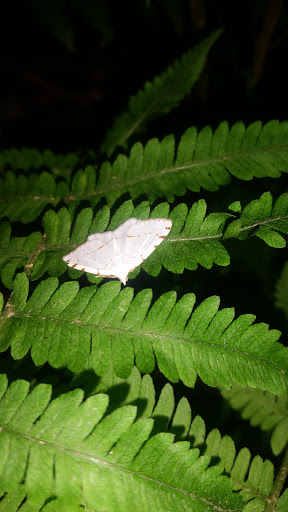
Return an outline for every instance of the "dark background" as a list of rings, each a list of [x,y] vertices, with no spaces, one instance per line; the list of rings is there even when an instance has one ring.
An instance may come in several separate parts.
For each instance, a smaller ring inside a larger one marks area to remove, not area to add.
[[[189,126],[195,125],[199,128],[208,124],[214,127],[225,118],[231,123],[242,119],[246,123],[256,120],[287,119],[287,82],[286,78],[288,39],[288,5],[280,0],[266,0],[234,2],[207,0],[138,0],[118,2],[111,0],[18,0],[7,3],[0,19],[1,98],[0,103],[0,147],[30,147],[47,148],[63,152],[86,148],[97,148],[114,117],[124,110],[130,95],[136,93],[146,80],[151,80],[196,43],[221,26],[225,31],[211,50],[206,67],[196,85],[178,109],[151,124],[149,135],[160,137],[170,133],[182,133]]]

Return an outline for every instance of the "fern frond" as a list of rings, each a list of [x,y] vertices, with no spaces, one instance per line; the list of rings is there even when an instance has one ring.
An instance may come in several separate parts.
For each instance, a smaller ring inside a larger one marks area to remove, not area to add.
[[[218,467],[209,467],[210,460],[209,456],[199,456],[198,449],[189,449],[189,442],[173,443],[173,435],[164,433],[150,437],[153,423],[149,418],[135,421],[137,409],[132,406],[121,407],[106,415],[108,396],[103,394],[94,395],[83,401],[83,391],[79,389],[63,394],[51,401],[51,385],[41,384],[29,392],[29,383],[25,381],[15,381],[8,388],[6,376],[2,375],[0,379],[0,435],[1,455],[0,466],[2,491],[11,492],[21,483],[25,486],[29,497],[37,502],[54,491],[64,511],[75,510],[75,506],[84,500],[98,509],[125,511],[130,510],[162,510],[174,512],[192,509],[201,512],[217,511],[221,512],[242,511],[242,501],[237,494],[233,493],[228,478],[221,475],[222,470]]]
[[[56,205],[61,199],[67,196],[68,192],[68,187],[66,183],[62,182],[57,184],[51,174],[44,172],[40,175],[32,175],[28,177],[21,175],[17,176],[8,170],[3,179],[0,177],[0,217],[8,217],[12,222],[21,220],[21,222],[26,223],[33,221],[37,218],[48,204]]]
[[[217,429],[213,429],[206,438],[205,449],[204,453],[218,460],[217,464],[225,470],[226,474],[228,474],[233,485],[233,489],[239,493],[246,504],[242,512],[255,510],[258,512],[264,511],[266,503],[269,503],[269,497],[273,490],[274,476],[274,467],[270,460],[263,460],[260,456],[256,456],[252,459],[248,448],[242,448],[236,456],[235,444],[229,436],[222,437]]]
[[[288,439],[288,401],[287,396],[280,397],[269,392],[251,388],[241,388],[234,384],[232,390],[221,390],[222,395],[230,404],[235,410],[240,410],[242,418],[250,421],[251,426],[258,426],[264,431],[271,431],[271,447],[274,454],[279,455],[286,447]]]
[[[242,512],[254,510],[264,511],[265,505],[271,502],[271,497],[276,490],[274,482],[274,472],[273,465],[269,460],[263,461],[258,455],[252,459],[248,449],[244,448],[237,455],[233,440],[228,436],[221,437],[218,429],[213,429],[206,438],[204,421],[197,415],[191,422],[191,410],[187,401],[183,408],[183,399],[179,401],[176,410],[172,387],[168,384],[164,386],[156,405],[154,400],[154,411],[149,414],[137,414],[137,419],[152,416],[154,423],[153,431],[150,430],[150,438],[158,432],[161,422],[164,430],[170,423],[169,430],[177,435],[177,428],[186,433],[181,438],[192,440],[192,448],[198,447],[201,455],[212,458],[213,464],[217,464],[217,469],[225,472],[232,484],[234,491],[241,495],[245,505],[241,508]],[[130,404],[134,396],[134,403],[138,406],[138,397],[140,402],[146,399],[147,393],[143,395],[144,381],[148,378],[153,389],[153,384],[148,374],[141,379],[138,370],[134,369],[132,378],[127,379],[127,384],[129,381],[130,394],[123,403]],[[2,499],[1,504],[12,512],[20,510],[18,506],[23,500],[27,491],[27,486],[22,484],[18,487],[16,492],[11,491]],[[43,497],[33,495],[33,501],[26,497],[26,504],[30,506],[33,512],[37,512],[43,509],[38,504],[43,502]],[[109,410],[115,412],[115,403],[119,404],[119,391],[124,380],[118,378],[114,375],[113,386],[115,390],[114,409]],[[287,496],[287,490],[277,500],[277,510],[286,512]],[[55,496],[50,498],[58,506],[63,506],[63,501],[59,501]],[[90,394],[99,393],[99,389],[90,390]],[[73,504],[71,510],[78,510],[78,504]],[[74,379],[74,384],[81,379],[81,374]],[[101,378],[99,387],[105,389]],[[53,442],[56,452],[57,450],[57,442]],[[106,407],[105,415],[110,414]],[[23,399],[28,401],[29,394]],[[23,435],[18,429],[16,434]],[[68,440],[71,444],[71,433]],[[90,509],[88,505],[88,510],[94,510],[94,506]],[[184,449],[181,454],[187,454]],[[57,416],[57,423],[61,420]],[[81,473],[85,479],[85,472]],[[184,448],[187,443],[182,443]],[[61,482],[63,487],[66,482]],[[20,407],[23,409],[23,401]],[[3,428],[9,428],[9,424]],[[86,406],[84,413],[88,410]],[[45,452],[45,445],[42,451]],[[51,402],[48,407],[52,406]],[[84,454],[80,453],[79,457]]]
[[[132,148],[129,158],[120,154],[111,167],[107,161],[102,165],[96,190],[89,197],[94,204],[99,201],[100,197],[106,197],[109,204],[113,204],[122,194],[128,191],[133,199],[145,193],[151,202],[158,197],[165,197],[172,202],[175,196],[181,196],[185,194],[187,189],[197,192],[202,188],[211,191],[216,191],[220,186],[227,185],[230,181],[230,175],[245,181],[253,178],[278,177],[288,169],[288,122],[280,123],[276,121],[272,121],[263,126],[260,121],[253,123],[246,128],[242,122],[235,123],[230,130],[227,122],[222,122],[214,132],[207,126],[197,134],[197,128],[189,128],[181,138],[175,158],[175,142],[173,136],[168,136],[160,142],[156,139],[150,140],[144,149],[140,143],[136,143]],[[89,193],[88,179],[91,183],[91,169],[80,172],[75,177],[75,181],[81,177],[82,185],[87,179],[87,183],[83,192],[86,197]]]
[[[135,360],[140,372],[151,373],[155,366],[155,358],[161,372],[172,382],[182,381],[189,386],[193,386],[198,375],[207,385],[214,386],[219,383],[228,388],[234,381],[243,386],[249,385],[280,394],[288,391],[288,349],[275,342],[279,337],[279,331],[269,329],[267,324],[252,325],[255,317],[251,315],[243,315],[234,321],[234,312],[232,308],[219,311],[219,297],[209,297],[192,312],[196,297],[192,294],[186,294],[176,303],[176,292],[165,293],[150,307],[152,295],[150,290],[143,290],[132,300],[133,290],[127,287],[120,292],[121,285],[117,282],[110,282],[98,288],[92,286],[79,290],[78,282],[68,282],[59,287],[57,278],[50,278],[39,284],[27,302],[28,282],[26,274],[17,274],[12,300],[4,310],[1,320],[0,346],[2,352],[10,346],[13,359],[21,358],[30,350],[35,365],[42,365],[47,361],[54,367],[66,366],[76,373],[89,364],[97,375],[104,375],[112,363],[117,375],[124,378],[131,373]]]
[[[251,124],[246,130],[242,123],[235,123],[230,130],[226,122],[221,123],[213,134],[210,127],[206,127],[198,134],[196,128],[190,128],[182,137],[179,144],[176,159],[174,136],[168,136],[160,142],[156,139],[150,140],[144,148],[139,142],[133,146],[129,157],[120,154],[112,165],[105,161],[101,167],[96,185],[96,170],[91,166],[77,172],[73,179],[70,194],[65,183],[56,183],[53,177],[45,172],[41,176],[32,176],[28,179],[20,174],[17,178],[10,171],[0,183],[0,216],[6,216],[13,221],[29,222],[35,219],[47,204],[55,205],[63,198],[73,213],[82,201],[89,201],[93,208],[103,197],[111,207],[123,194],[129,193],[133,200],[144,194],[148,197],[150,204],[158,197],[165,197],[171,203],[175,196],[183,196],[188,189],[197,192],[202,188],[213,192],[230,182],[230,174],[242,180],[250,180],[254,177],[278,177],[288,169],[288,122],[280,123],[273,121],[263,126],[260,122]]]
[[[287,488],[281,495],[287,474],[287,451],[278,474],[274,477],[274,467],[270,460],[264,460],[258,455],[253,458],[247,448],[241,449],[237,455],[233,440],[228,436],[221,437],[218,429],[213,429],[200,446],[200,453],[208,454],[216,464],[223,468],[224,472],[229,475],[234,491],[239,492],[245,504],[243,508],[243,512],[250,512],[252,511],[263,512],[271,508],[277,510],[285,511],[287,503]],[[197,420],[197,416],[193,421],[190,431],[192,431],[193,423]]]
[[[224,212],[215,212],[205,217],[207,208],[205,200],[200,200],[188,211],[187,205],[181,204],[174,208],[169,215],[169,205],[164,202],[152,210],[151,217],[170,217],[174,223],[169,236],[143,264],[142,268],[150,275],[157,276],[163,267],[174,273],[182,273],[184,269],[195,270],[199,265],[210,269],[214,264],[225,266],[231,261],[224,245],[226,239],[232,237],[244,240],[249,236],[257,236],[273,247],[285,247],[286,241],[278,232],[288,234],[288,194],[281,195],[272,207],[272,195],[268,192],[246,206],[238,219],[234,221],[235,216]],[[9,234],[11,230],[9,223],[0,224],[0,271],[4,285],[11,289],[16,269],[26,266],[27,273],[32,280],[39,279],[47,270],[49,275],[58,277],[64,273],[67,267],[62,258],[67,253],[86,241],[89,234],[115,228],[130,217],[148,219],[150,212],[149,202],[142,202],[136,208],[131,201],[127,201],[118,208],[117,212],[109,221],[110,211],[107,206],[101,209],[93,220],[93,211],[89,208],[84,209],[78,214],[70,234],[72,221],[71,216],[64,207],[57,213],[51,210],[46,213],[43,221],[45,233],[41,241],[41,233],[33,233],[27,238],[10,238]],[[80,277],[83,272],[69,268],[68,272],[71,279]],[[88,273],[89,281],[99,283],[101,278]],[[128,278],[135,277],[140,269],[136,269]]]
[[[269,246],[277,248],[282,248],[286,246],[286,241],[279,233],[288,234],[288,193],[283,194],[277,199],[273,206],[273,199],[271,193],[266,191],[259,199],[251,201],[241,212],[240,218],[230,223],[225,232],[223,238],[236,237],[243,240],[252,234],[263,240]]]
[[[208,215],[205,219],[206,209],[206,202],[201,200],[194,204],[189,212],[186,205],[182,204],[178,206],[169,214],[169,207],[168,203],[163,203],[154,208],[150,218],[164,217],[170,217],[173,222],[172,229],[168,237],[156,251],[143,263],[142,267],[150,275],[157,276],[163,266],[169,271],[181,273],[186,268],[192,270],[196,269],[198,264],[210,269],[214,263],[225,266],[229,264],[229,255],[219,240],[222,227],[229,214],[221,213]],[[114,229],[127,219],[133,216],[142,219],[148,219],[150,210],[148,202],[143,202],[135,208],[132,201],[125,201],[120,207],[109,223],[109,207],[103,207],[92,222],[92,211],[88,209],[83,210],[77,217],[74,230],[70,240],[70,244],[67,236],[64,242],[66,245],[65,250],[61,252],[60,257],[87,239],[88,234],[95,232],[101,232],[106,229]],[[53,267],[58,272],[66,269],[65,263],[60,264],[58,254],[55,262],[54,244],[59,247],[61,243],[61,234],[65,229],[65,235],[68,235],[70,227],[69,213],[63,209],[57,215],[50,211],[45,215],[46,245],[47,249],[52,246],[51,258]],[[45,264],[38,272],[36,266],[31,279],[38,278],[46,268]],[[70,270],[70,275],[78,276],[83,273],[79,271]],[[65,216],[66,226],[61,222]],[[138,273],[138,269],[132,275]],[[57,276],[61,274],[53,274]]]
[[[198,78],[205,63],[206,58],[211,47],[219,37],[222,31],[217,30],[191,50],[186,53],[163,73],[155,78],[152,83],[146,82],[143,89],[139,90],[138,93],[130,98],[127,110],[114,119],[113,128],[108,131],[104,140],[100,148],[101,152],[111,155],[116,146],[123,145],[130,135],[138,130],[140,126],[152,117],[156,117],[167,113],[178,105],[183,98],[190,90]]]
[[[40,233],[35,233],[27,238],[10,238],[11,229],[9,223],[0,223],[0,272],[5,286],[12,289],[12,282],[16,269],[25,266],[29,260],[28,270],[32,280],[39,279],[47,270],[49,275],[59,277],[67,270],[67,265],[61,258],[74,248],[85,242],[89,234],[97,232],[102,232],[106,229],[113,229],[132,216],[142,219],[149,218],[150,208],[148,202],[142,202],[136,208],[131,201],[126,201],[118,209],[114,216],[109,221],[110,211],[107,206],[101,209],[93,220],[93,211],[89,208],[83,209],[76,218],[71,235],[70,234],[72,220],[68,211],[64,207],[57,213],[51,210],[46,213],[43,221],[45,233],[42,240]],[[182,204],[178,206],[171,212],[170,216],[173,221],[172,234],[165,242],[165,248],[161,252],[157,249],[142,266],[149,275],[157,276],[161,270],[162,266],[173,272],[183,272],[184,268],[195,270],[199,264],[210,269],[214,263],[224,266],[229,264],[229,256],[226,250],[219,240],[224,223],[230,215],[223,213],[214,213],[205,217],[206,211],[206,202],[201,200],[188,211],[186,205]],[[151,217],[169,217],[169,207],[168,203],[161,203],[151,213]],[[78,278],[83,272],[68,268],[70,278]],[[103,279],[88,274],[90,281],[98,283]],[[129,278],[134,277],[139,273],[139,269],[129,274]],[[168,239],[172,242],[167,244]]]
[[[278,280],[276,285],[275,296],[275,306],[283,311],[287,319],[288,319],[288,262],[286,262],[283,267],[281,274]]]
[[[57,177],[60,173],[63,176],[69,176],[79,161],[79,157],[76,153],[60,154],[56,154],[49,150],[40,151],[37,149],[27,148],[23,148],[20,150],[13,148],[14,149],[0,151],[0,174],[9,169],[17,171],[29,171],[32,169],[38,169],[44,167],[48,167]]]
[[[218,429],[213,429],[207,436],[204,422],[198,415],[192,419],[191,407],[184,396],[176,406],[172,386],[167,383],[163,388],[151,416],[154,420],[153,434],[167,429],[175,434],[176,440],[189,440],[193,448],[198,447],[201,454],[209,455],[214,463],[222,468],[231,481],[235,491],[239,492],[246,504],[242,512],[254,510],[264,511],[266,504],[272,503],[272,495],[277,494],[273,502],[277,505],[285,501],[285,491],[279,500],[277,477],[274,481],[274,467],[270,460],[263,461],[258,455],[252,458],[248,449],[242,449],[237,454],[233,440],[227,435],[222,437]],[[135,387],[137,395],[146,399],[146,394],[140,393],[141,379],[138,371],[134,368],[132,378],[127,379],[132,390],[131,394],[135,396]],[[282,468],[285,474],[286,468],[285,461]],[[129,397],[123,404],[130,404]],[[144,375],[143,380],[150,376]],[[147,393],[149,401],[150,392]],[[136,399],[135,404],[139,405]],[[153,387],[153,383],[149,384]]]

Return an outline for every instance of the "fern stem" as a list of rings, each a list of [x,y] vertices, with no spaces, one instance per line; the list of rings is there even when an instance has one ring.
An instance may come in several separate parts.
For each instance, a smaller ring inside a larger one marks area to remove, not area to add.
[[[283,461],[281,465],[280,469],[275,479],[273,490],[267,499],[265,507],[264,512],[269,512],[276,511],[277,501],[279,497],[285,482],[288,472],[288,446],[287,446]]]

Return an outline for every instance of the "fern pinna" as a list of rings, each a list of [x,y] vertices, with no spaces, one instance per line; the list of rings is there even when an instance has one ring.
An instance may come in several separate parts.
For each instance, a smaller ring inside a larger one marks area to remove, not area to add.
[[[146,129],[151,118],[166,114],[178,105],[199,75],[211,46],[221,34],[215,32],[139,91],[128,103],[128,109],[117,117],[97,151],[65,155],[31,149],[5,150],[0,154],[0,272],[1,280],[0,309],[0,511],[123,511],[268,512],[288,510],[288,491],[285,485],[288,469],[288,350],[273,318],[273,329],[268,327],[270,313],[258,321],[254,314],[238,312],[238,290],[230,270],[236,257],[236,264],[243,267],[255,252],[266,255],[285,248],[288,229],[288,193],[274,182],[273,193],[261,189],[262,178],[286,178],[288,159],[288,123],[275,121],[249,124],[221,122],[216,129],[190,127],[175,141],[174,135],[130,144],[128,156],[123,151],[109,161],[101,155],[112,155],[116,147],[128,147],[130,136]],[[137,219],[168,218],[173,222],[170,233],[149,257],[129,275],[129,285],[67,267],[62,257],[85,242],[90,234],[113,230],[132,217]],[[221,434],[221,424],[211,429],[213,422],[227,414],[228,403],[255,427],[260,427],[270,437],[271,460]],[[220,297],[214,293],[202,293],[201,273],[231,276],[231,302],[220,307]],[[191,387],[201,390],[200,380],[221,404],[212,418],[208,415],[213,402],[207,401],[204,420],[194,409]],[[275,305],[287,315],[287,262],[276,286]],[[188,273],[193,279],[183,286]],[[201,298],[196,300],[194,284]],[[153,290],[145,285],[147,278]]]
[[[56,206],[63,201],[74,211],[81,202],[88,201],[94,208],[104,197],[109,205],[113,205],[122,195],[128,192],[132,199],[146,195],[149,199],[150,204],[158,197],[166,197],[171,203],[176,196],[183,196],[187,189],[198,193],[202,188],[209,191],[216,191],[221,187],[229,184],[232,176],[245,181],[255,178],[280,177],[282,172],[287,172],[288,154],[287,150],[288,136],[288,122],[279,123],[275,121],[263,125],[259,122],[253,123],[246,128],[242,123],[236,123],[229,129],[228,122],[222,122],[214,132],[208,126],[198,133],[196,128],[190,128],[182,135],[176,153],[174,136],[168,136],[161,141],[152,138],[144,148],[139,142],[132,146],[129,157],[120,154],[112,164],[108,161],[104,161],[98,173],[91,164],[79,171],[73,176],[59,170],[57,182],[53,173],[42,172],[28,176],[8,170],[0,181],[0,214],[14,222],[20,220],[25,223],[33,221],[48,204]]]

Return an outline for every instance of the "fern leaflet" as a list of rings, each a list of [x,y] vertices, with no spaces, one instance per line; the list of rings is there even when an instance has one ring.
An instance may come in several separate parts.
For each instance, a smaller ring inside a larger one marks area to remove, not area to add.
[[[104,140],[100,148],[101,151],[111,155],[116,146],[123,145],[130,135],[139,129],[139,126],[146,122],[149,118],[162,115],[167,113],[178,105],[183,98],[190,90],[199,76],[204,65],[208,53],[211,47],[219,37],[222,31],[218,30],[204,40],[193,49],[186,53],[163,73],[155,78],[152,83],[146,82],[144,88],[135,95],[130,98],[127,112],[124,112],[115,119],[113,124],[113,128],[108,131]]]
[[[228,388],[234,381],[243,386],[251,385],[280,394],[287,392],[288,384],[288,350],[275,341],[279,338],[279,331],[269,330],[267,324],[252,325],[255,317],[251,315],[243,315],[234,321],[234,310],[230,308],[218,312],[219,297],[209,297],[192,312],[196,297],[192,294],[186,294],[177,303],[175,291],[164,294],[150,307],[152,295],[150,290],[143,290],[133,299],[133,290],[127,287],[120,292],[120,282],[110,282],[100,287],[91,286],[80,290],[77,282],[68,282],[59,287],[56,277],[40,282],[27,303],[28,283],[26,274],[17,274],[15,281],[12,303],[7,305],[1,319],[0,347],[2,352],[11,346],[12,358],[19,359],[30,350],[35,365],[42,365],[47,361],[54,367],[66,366],[76,373],[89,364],[98,375],[104,375],[112,363],[117,375],[124,378],[132,372],[134,361],[141,372],[150,373],[155,368],[155,357],[161,372],[172,382],[182,381],[189,386],[193,386],[198,375],[207,385],[214,386],[219,383]],[[247,364],[251,370],[247,373]]]
[[[243,512],[254,510],[261,512],[270,501],[270,497],[273,492],[274,470],[273,464],[268,460],[264,460],[259,456],[255,456],[252,460],[249,450],[246,448],[241,449],[237,455],[233,440],[228,436],[221,437],[218,429],[213,429],[207,436],[202,452],[209,455],[217,460],[219,465],[224,469],[226,474],[228,474],[233,485],[233,489],[239,493],[246,504],[243,508]]]
[[[281,248],[286,246],[286,241],[279,233],[279,231],[285,234],[288,234],[288,193],[283,194],[276,200],[274,206],[272,196],[270,192],[266,192],[257,200],[253,200],[245,207],[241,213],[240,218],[229,224],[224,234],[224,238],[235,237],[240,239],[244,239],[252,233],[259,238],[265,241],[270,247]]]
[[[67,196],[68,192],[68,187],[66,183],[62,182],[57,184],[51,174],[44,172],[40,175],[31,175],[27,177],[23,175],[16,176],[9,170],[3,178],[0,178],[0,217],[7,217],[13,222],[20,220],[24,223],[31,222],[37,218],[48,204],[56,205],[59,201]]]
[[[31,257],[34,260],[38,258],[33,258],[41,241],[42,237],[41,233],[37,232],[33,232],[26,237],[15,237],[11,238],[11,225],[7,222],[2,222],[0,225],[0,268],[1,278],[4,285],[9,288],[12,288],[14,275],[17,269],[25,267]]]
[[[264,392],[251,388],[242,389],[235,384],[231,390],[222,390],[223,397],[228,400],[231,406],[235,409],[241,411],[241,416],[245,419],[250,420],[251,426],[260,426],[263,431],[271,431],[271,447],[274,454],[278,455],[284,450],[287,445],[288,437],[288,403],[287,396],[280,397],[266,391]]]
[[[47,167],[52,170],[53,174],[56,176],[60,174],[63,176],[69,176],[79,161],[79,157],[76,153],[60,154],[56,154],[49,150],[45,150],[42,152],[37,149],[24,148],[20,150],[14,149],[0,151],[0,171],[2,174],[4,170],[12,169],[17,171],[21,170],[26,171],[31,171],[31,169],[38,169],[43,167]]]

